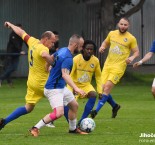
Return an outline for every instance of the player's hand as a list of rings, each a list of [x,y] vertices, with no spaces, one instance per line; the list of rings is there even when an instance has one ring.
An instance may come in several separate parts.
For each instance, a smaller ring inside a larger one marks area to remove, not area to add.
[[[85,96],[86,94],[84,91],[78,88],[74,89],[74,90],[76,94],[80,94],[81,96]]]
[[[133,68],[135,68],[143,64],[142,63],[140,60],[139,62],[135,62],[133,65]]]
[[[126,59],[126,63],[128,64],[132,63],[132,62],[134,59],[134,57],[132,56]]]
[[[10,28],[11,23],[9,22],[5,22],[4,25],[5,27]]]
[[[105,48],[101,46],[99,49],[99,52],[102,53],[104,52]]]

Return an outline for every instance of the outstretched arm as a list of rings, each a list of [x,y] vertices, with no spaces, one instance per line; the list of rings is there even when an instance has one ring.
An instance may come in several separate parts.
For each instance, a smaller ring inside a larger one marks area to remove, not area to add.
[[[143,65],[141,64],[147,61],[152,57],[154,53],[153,52],[149,52],[143,57],[144,58],[139,61],[134,63],[133,66],[134,68],[140,66],[138,65]]]
[[[62,76],[63,78],[70,87],[72,87],[75,92],[78,93],[83,96],[87,94],[82,90],[77,87],[71,78],[69,74],[71,72],[67,69],[65,68],[63,69],[62,70]]]
[[[21,37],[22,37],[22,35],[26,32],[24,30],[17,26],[16,26],[13,24],[9,22],[5,22],[4,25],[5,27],[10,28],[18,35]]]

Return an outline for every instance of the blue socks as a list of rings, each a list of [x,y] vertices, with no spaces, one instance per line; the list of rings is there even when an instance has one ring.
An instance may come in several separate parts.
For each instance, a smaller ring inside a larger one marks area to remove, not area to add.
[[[93,108],[96,100],[96,97],[91,97],[93,98],[89,98],[85,106],[83,114],[81,118],[78,123],[80,123],[84,118],[88,117],[88,116]]]
[[[98,101],[98,103],[96,108],[96,112],[98,112],[106,102],[107,101],[109,97],[108,96],[103,94],[102,97],[102,99]]]
[[[81,118],[78,123],[79,123],[85,118],[89,115],[94,106],[96,99],[94,96],[93,98],[89,98],[85,106],[83,114]],[[64,108],[64,115],[67,121],[68,122],[69,122],[68,119],[68,114],[69,108],[70,107],[66,106]]]
[[[113,109],[116,105],[116,103],[113,99],[111,95],[109,94],[108,96],[108,100],[107,101],[112,107]]]
[[[5,118],[5,125],[10,122],[18,118],[19,117],[28,113],[25,107],[25,106],[21,107],[18,108],[8,116]]]
[[[64,106],[64,115],[68,123],[69,123],[68,116],[69,107],[68,106]]]

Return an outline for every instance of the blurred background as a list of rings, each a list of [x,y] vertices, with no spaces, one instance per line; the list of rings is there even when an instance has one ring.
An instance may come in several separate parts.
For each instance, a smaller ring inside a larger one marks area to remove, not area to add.
[[[91,39],[95,41],[98,47],[99,47],[107,34],[111,30],[115,29],[117,22],[120,17],[125,16],[130,19],[130,31],[137,39],[140,50],[140,56],[138,60],[144,56],[149,50],[155,37],[155,0],[127,0],[129,1],[121,0],[72,0],[0,0],[0,53],[5,52],[9,36],[11,30],[4,28],[4,21],[9,21],[15,24],[20,22],[23,26],[23,29],[29,34],[39,39],[42,33],[47,30],[54,31],[58,31],[60,39],[60,47],[68,46],[68,40],[71,35],[75,33],[82,35],[86,39]],[[17,71],[12,76],[19,77],[27,77],[28,73],[28,69],[27,56],[25,55],[20,57],[20,63]],[[149,60],[141,69],[137,70],[141,72],[143,67],[147,67],[142,70],[146,72],[154,71],[153,66],[155,62],[155,57]],[[107,53],[100,55],[97,50],[96,55],[100,59],[101,67],[102,69],[104,62]],[[134,71],[131,66],[128,66],[127,71]],[[23,50],[27,51],[26,45],[23,45]],[[0,54],[0,61],[2,61],[3,56]]]

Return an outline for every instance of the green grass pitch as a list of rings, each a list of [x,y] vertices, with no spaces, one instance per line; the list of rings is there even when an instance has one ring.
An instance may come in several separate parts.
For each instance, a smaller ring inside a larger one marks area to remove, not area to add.
[[[38,122],[43,116],[51,111],[49,103],[46,99],[42,99],[37,105],[34,111],[27,115],[23,116],[12,122],[8,124],[5,128],[0,131],[0,145],[132,145],[155,144],[155,137],[151,137],[143,138],[139,137],[142,133],[151,134],[151,133],[155,134],[155,101],[151,93],[151,81],[145,83],[139,82],[136,83],[133,81],[129,83],[128,81],[121,83],[114,88],[112,92],[113,98],[122,106],[118,114],[117,118],[113,119],[111,117],[111,108],[108,103],[104,106],[94,120],[96,123],[96,127],[94,131],[88,135],[77,135],[68,133],[68,125],[64,117],[54,122],[56,127],[57,128],[51,128],[45,127],[40,130],[40,136],[36,138],[29,135],[27,130]],[[5,117],[10,113],[16,108],[25,104],[24,98],[26,93],[26,79],[18,79],[14,80],[15,88],[10,88],[4,83],[0,90],[0,118]],[[86,100],[84,99],[78,100],[79,104],[78,119],[79,119],[83,110]]]

